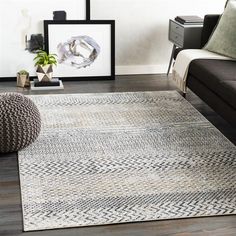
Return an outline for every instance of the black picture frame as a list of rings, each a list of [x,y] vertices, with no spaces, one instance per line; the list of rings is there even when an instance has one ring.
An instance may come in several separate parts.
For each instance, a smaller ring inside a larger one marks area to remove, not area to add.
[[[86,20],[89,21],[91,17],[90,4],[90,0],[86,0]]]
[[[49,53],[54,53],[56,52],[50,50],[51,45],[49,45],[49,37],[52,37],[57,38],[56,34],[51,34],[54,36],[50,36],[49,27],[53,25],[65,26],[69,25],[70,26],[90,25],[95,25],[93,26],[100,25],[106,25],[110,27],[110,36],[109,34],[110,42],[110,50],[109,52],[110,56],[109,61],[110,65],[109,70],[110,68],[109,74],[105,75],[94,75],[90,76],[90,75],[87,76],[81,75],[71,76],[70,74],[61,76],[55,75],[57,77],[63,80],[69,80],[67,81],[74,80],[114,80],[115,78],[115,21],[113,20],[75,20],[57,21],[45,20],[44,23],[44,27],[45,47],[45,51]],[[55,49],[55,44],[54,47]]]

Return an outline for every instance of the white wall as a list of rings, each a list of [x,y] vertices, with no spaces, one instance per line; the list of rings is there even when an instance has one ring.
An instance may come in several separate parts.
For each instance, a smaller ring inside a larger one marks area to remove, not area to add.
[[[86,18],[85,9],[85,1],[71,0],[52,0],[48,1],[44,0],[0,0],[0,77],[15,77],[18,70],[26,69],[31,75],[35,75],[35,70],[33,58],[35,57],[35,54],[31,54],[25,50],[25,34],[29,38],[31,34],[39,33],[43,33],[43,20],[45,19],[49,20],[53,18],[53,11],[58,10],[65,10],[67,13],[67,19],[78,19],[83,20]]]
[[[161,73],[166,72],[172,45],[168,40],[168,20],[178,15],[196,15],[203,16],[208,13],[222,13],[224,6],[225,0],[91,0],[91,19],[116,19],[116,56],[117,74],[142,73]],[[68,14],[68,19],[83,19],[83,13],[80,6],[82,0],[50,0],[50,4],[36,4],[40,2],[46,2],[46,0],[33,0],[34,4],[29,4],[31,0],[0,0],[0,65],[0,77],[9,76],[14,77],[17,71],[23,68],[29,70],[32,74],[36,73],[33,64],[33,60],[34,55],[30,54],[24,50],[24,42],[25,28],[28,24],[31,27],[26,34],[37,33],[42,29],[42,21],[37,21],[37,19],[51,19],[53,10],[65,9]],[[27,16],[30,20],[27,24],[25,21]]]
[[[170,18],[174,18],[177,15],[198,15],[203,17],[206,14],[211,14],[222,13],[224,8],[225,0],[91,0],[91,19],[116,19],[116,74],[149,73],[165,73],[166,71],[170,56],[172,45],[168,40],[168,22]]]

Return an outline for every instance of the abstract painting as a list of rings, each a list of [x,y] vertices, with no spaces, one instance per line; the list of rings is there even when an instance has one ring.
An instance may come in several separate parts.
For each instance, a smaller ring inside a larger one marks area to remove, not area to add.
[[[95,60],[98,56],[100,52],[100,47],[93,38],[90,37],[86,35],[82,35],[84,36],[80,36],[72,37],[65,42],[57,44],[58,59],[58,63],[61,64],[63,63],[73,67],[76,67],[77,69],[84,68],[91,65]]]
[[[44,21],[45,47],[48,52],[57,55],[58,63],[57,67],[54,68],[54,76],[61,78],[72,78],[80,80],[86,79],[114,79],[114,33],[114,21],[104,20],[82,21],[75,21]]]

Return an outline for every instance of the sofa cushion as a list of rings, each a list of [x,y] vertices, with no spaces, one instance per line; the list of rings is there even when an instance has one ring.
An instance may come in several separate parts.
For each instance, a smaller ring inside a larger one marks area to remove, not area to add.
[[[205,59],[198,59],[191,62],[189,69],[189,74],[197,79],[212,91],[213,91],[226,102],[234,108],[236,109],[236,61],[215,60]]]
[[[202,31],[201,38],[201,48],[205,46],[213,32],[220,18],[220,15],[205,15],[204,20]]]
[[[236,6],[236,1],[229,1],[223,14],[215,30],[210,39],[204,48],[205,49],[210,51],[213,52],[236,59]]]

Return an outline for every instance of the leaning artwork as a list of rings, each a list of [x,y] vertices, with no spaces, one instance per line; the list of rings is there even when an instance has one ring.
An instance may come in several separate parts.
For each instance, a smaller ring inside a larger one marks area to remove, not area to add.
[[[58,63],[54,70],[54,76],[58,78],[78,80],[115,79],[115,22],[112,20],[93,20],[85,21],[77,20],[55,21],[44,20],[45,49],[48,53],[57,55]]]

